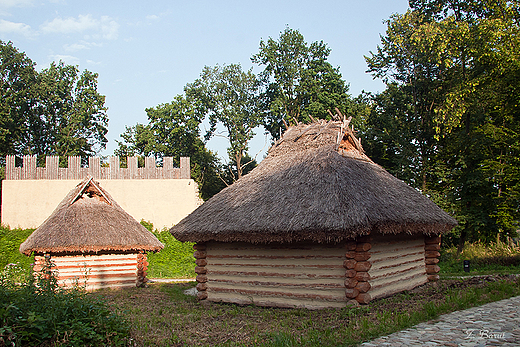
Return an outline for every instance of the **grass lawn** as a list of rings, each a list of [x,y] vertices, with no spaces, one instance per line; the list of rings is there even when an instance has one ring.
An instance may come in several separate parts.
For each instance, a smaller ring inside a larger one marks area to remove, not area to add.
[[[520,278],[513,276],[489,276],[461,279],[447,279],[387,298],[372,301],[369,305],[339,309],[329,309],[312,311],[304,309],[284,309],[211,303],[202,304],[194,297],[183,294],[185,290],[194,287],[195,283],[155,283],[146,288],[137,288],[126,290],[104,290],[91,294],[104,299],[130,323],[132,339],[136,346],[319,346],[349,346],[400,330],[443,314],[514,296],[520,295]]]

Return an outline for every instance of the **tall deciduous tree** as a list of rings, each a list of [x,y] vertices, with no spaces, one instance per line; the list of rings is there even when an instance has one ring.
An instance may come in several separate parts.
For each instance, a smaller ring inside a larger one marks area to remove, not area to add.
[[[185,91],[188,96],[199,101],[204,108],[201,117],[208,117],[210,125],[210,131],[206,136],[206,140],[214,134],[217,124],[221,124],[226,130],[229,142],[228,153],[231,162],[236,163],[237,180],[241,177],[246,166],[252,164],[251,160],[246,162],[242,160],[247,153],[249,141],[253,138],[255,128],[261,124],[261,116],[258,103],[258,80],[251,70],[244,72],[239,64],[226,65],[204,68],[199,79],[185,87]]]
[[[34,89],[37,78],[37,73],[34,67],[36,64],[23,53],[13,46],[11,42],[6,43],[0,40],[0,158],[0,162],[5,161],[5,155],[19,154],[23,136],[26,130],[26,119],[32,112],[37,101]]]
[[[106,147],[107,140],[106,136],[108,124],[107,109],[104,105],[106,98],[97,91],[97,80],[98,74],[85,70],[80,75],[77,67],[61,63],[51,63],[50,67],[41,71],[38,77],[38,93],[40,99],[38,111],[30,121],[29,130],[26,134],[27,147],[24,151],[28,154],[37,155],[81,156],[85,158],[93,155]]]
[[[125,132],[121,135],[122,141],[118,141],[118,148],[114,153],[121,156],[153,156],[160,161],[163,156],[172,156],[178,166],[181,155],[190,157],[192,175],[199,185],[201,196],[205,200],[215,194],[223,188],[224,184],[219,177],[220,164],[216,155],[207,149],[200,137],[200,126],[202,111],[197,100],[189,99],[179,94],[169,103],[146,109],[149,123],[145,125],[141,124],[126,128]]]
[[[6,154],[25,155],[37,155],[41,161],[45,155],[54,155],[65,156],[72,155],[87,156],[95,154],[106,146],[107,140],[105,136],[108,130],[108,118],[106,114],[105,97],[97,92],[97,79],[98,75],[87,70],[80,74],[77,67],[53,62],[50,67],[39,72],[35,71],[33,62],[11,44],[0,41],[0,94],[0,154],[3,158]]]
[[[292,122],[309,122],[311,117],[316,118],[328,118],[328,110],[334,110],[337,106],[343,114],[350,115],[351,101],[348,91],[349,87],[342,78],[338,68],[334,68],[327,60],[331,51],[323,41],[307,44],[299,31],[287,27],[280,35],[278,41],[270,38],[266,41],[260,41],[259,53],[252,56],[252,62],[265,67],[260,75],[264,88],[262,95],[263,107],[266,113],[264,123],[265,128],[269,131],[273,138],[279,138],[281,130],[284,126],[284,122],[288,124]]]
[[[518,95],[520,56],[517,48],[519,44],[519,3],[507,1],[469,1],[415,0],[410,2],[411,10],[403,15],[394,15],[388,23],[388,29],[377,52],[367,59],[370,72],[386,81],[389,88],[375,98],[377,114],[372,116],[369,122],[381,124],[388,133],[385,140],[387,144],[403,145],[402,136],[411,144],[405,147],[415,147],[423,160],[419,168],[413,165],[414,154],[397,151],[398,156],[388,157],[396,168],[403,158],[411,164],[413,181],[423,183],[415,185],[426,193],[450,202],[450,210],[456,213],[460,226],[455,232],[459,240],[459,249],[467,239],[493,240],[497,234],[509,233],[517,227],[519,216],[519,187],[520,175],[517,169],[520,127]],[[388,125],[393,122],[402,124],[399,130]]]

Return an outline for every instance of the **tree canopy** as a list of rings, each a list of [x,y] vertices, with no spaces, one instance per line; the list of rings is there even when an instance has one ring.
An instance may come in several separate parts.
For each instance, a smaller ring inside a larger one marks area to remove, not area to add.
[[[258,53],[252,56],[251,61],[265,68],[259,75],[263,85],[261,99],[264,116],[264,126],[274,139],[279,138],[284,125],[296,122],[310,122],[312,118],[329,118],[328,110],[334,110],[337,106],[343,114],[350,115],[352,101],[348,92],[350,86],[343,80],[338,68],[334,68],[327,60],[331,50],[323,41],[308,44],[300,32],[287,27],[280,35],[278,40],[270,38],[266,41],[261,41]]]
[[[0,42],[0,91],[1,95],[0,106],[0,155],[3,159],[7,155],[37,155],[40,160],[47,155],[68,156],[72,155],[85,156],[94,155],[106,147],[108,127],[107,109],[104,105],[105,97],[97,92],[97,74],[86,70],[80,74],[77,67],[54,62],[47,68],[38,73],[35,69],[35,63],[10,43]]]
[[[518,49],[520,12],[518,3],[509,1],[469,1],[413,0],[407,13],[393,15],[387,22],[388,27],[376,52],[366,58],[371,73],[387,83],[387,89],[373,98],[372,113],[367,121],[368,135],[372,140],[371,156],[391,169],[394,173],[428,194],[456,216],[460,224],[452,236],[453,240],[458,240],[460,248],[466,240],[493,240],[497,234],[510,235],[518,227],[520,174],[518,169],[520,122],[518,97],[520,56]]]

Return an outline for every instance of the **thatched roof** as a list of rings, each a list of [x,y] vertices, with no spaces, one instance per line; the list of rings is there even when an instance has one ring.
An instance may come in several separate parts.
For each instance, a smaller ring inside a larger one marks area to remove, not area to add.
[[[120,207],[113,199],[92,177],[88,177],[69,192],[51,215],[43,224],[36,229],[20,247],[20,252],[29,255],[33,252],[42,253],[66,253],[112,251],[130,251],[135,250],[158,251],[163,248],[163,244],[151,233]]]
[[[259,242],[295,242],[299,241],[336,242],[375,232],[388,233],[411,233],[440,234],[453,228],[457,222],[421,193],[390,174],[372,161],[364,154],[361,144],[345,121],[321,121],[309,125],[303,124],[289,128],[281,139],[271,147],[267,157],[251,172],[204,203],[170,230],[179,241],[203,242],[212,240],[228,242],[233,241]]]

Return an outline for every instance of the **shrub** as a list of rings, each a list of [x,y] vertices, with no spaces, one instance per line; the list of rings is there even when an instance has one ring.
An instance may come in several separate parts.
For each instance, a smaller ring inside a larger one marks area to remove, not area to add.
[[[108,345],[117,346],[128,345],[129,326],[125,320],[110,311],[107,305],[97,297],[91,296],[79,288],[65,289],[58,287],[57,282],[52,270],[53,264],[49,261],[43,271],[37,274],[26,277],[24,282],[20,284],[14,282],[12,278],[13,266],[5,267],[0,276],[0,346],[38,346],[42,345],[63,346],[104,346]]]

